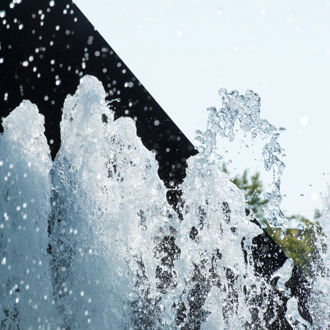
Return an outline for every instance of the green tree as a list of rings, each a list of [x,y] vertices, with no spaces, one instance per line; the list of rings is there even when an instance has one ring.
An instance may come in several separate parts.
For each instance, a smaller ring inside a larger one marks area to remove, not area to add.
[[[267,232],[282,249],[287,256],[292,259],[297,267],[307,276],[312,276],[315,269],[319,262],[319,249],[317,243],[318,239],[324,236],[319,222],[320,212],[316,210],[313,222],[306,218],[300,215],[296,215],[286,216],[289,222],[293,224],[293,228],[282,229],[273,227],[268,223],[264,217],[263,207],[267,204],[267,200],[263,198],[264,187],[259,173],[249,176],[246,169],[241,176],[234,177],[231,181],[240,189],[244,192],[248,206],[253,212],[257,219],[264,225]],[[228,170],[224,164],[223,169],[225,173],[229,174]]]
[[[237,187],[244,191],[246,201],[249,207],[253,212],[257,218],[263,221],[264,217],[263,211],[263,207],[268,201],[262,198],[263,189],[263,185],[260,179],[260,174],[256,173],[250,177],[248,177],[248,172],[246,169],[241,176],[237,176],[231,180]]]

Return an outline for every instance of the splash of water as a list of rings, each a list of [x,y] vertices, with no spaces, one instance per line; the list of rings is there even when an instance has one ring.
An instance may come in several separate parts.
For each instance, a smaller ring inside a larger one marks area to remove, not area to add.
[[[268,201],[264,208],[264,217],[270,225],[282,228],[285,227],[287,221],[280,209],[282,198],[280,189],[281,185],[281,178],[285,165],[282,159],[284,151],[278,141],[281,131],[286,130],[283,128],[277,128],[266,120],[260,117],[260,110],[261,106],[260,97],[251,90],[247,90],[244,95],[240,95],[236,90],[229,92],[225,89],[220,89],[219,93],[222,103],[220,110],[213,107],[208,109],[209,113],[208,120],[208,127],[204,135],[213,136],[213,141],[206,144],[212,147],[211,153],[214,153],[214,149],[216,145],[216,135],[233,141],[235,137],[235,128],[238,124],[240,129],[251,134],[253,139],[259,136],[267,142],[264,145],[262,153],[265,169],[272,172],[272,190],[264,194],[264,199]]]
[[[51,241],[54,259],[52,269],[57,304],[63,312],[64,318],[63,323],[64,327],[91,328],[106,328],[111,324],[116,328],[126,328],[133,324],[139,325],[139,317],[148,325],[148,318],[156,320],[153,311],[157,296],[157,264],[152,252],[156,241],[167,234],[173,212],[166,203],[164,186],[157,175],[157,167],[153,154],[147,151],[137,137],[134,123],[131,119],[123,118],[115,121],[105,102],[105,93],[101,83],[94,78],[87,77],[82,80],[76,95],[66,98],[61,125],[62,144],[53,166],[52,177],[54,187],[52,199],[53,203]],[[129,315],[134,315],[134,320],[130,319]]]
[[[236,92],[220,91],[224,106],[219,110],[211,107],[206,130],[197,134],[199,154],[189,159],[186,179],[180,187],[183,202],[177,214],[166,200],[166,189],[157,174],[158,167],[154,155],[145,148],[137,136],[134,121],[125,117],[115,121],[105,102],[105,93],[101,83],[96,78],[85,76],[74,96],[68,96],[64,105],[61,127],[61,147],[54,162],[50,160],[49,149],[44,136],[43,119],[34,106],[26,102],[12,112],[4,122],[4,134],[0,136],[0,190],[1,194],[0,251],[0,274],[1,278],[0,309],[2,326],[9,328],[19,325],[25,327],[88,329],[151,328],[201,328],[205,329],[269,327],[272,321],[263,316],[269,312],[271,300],[278,299],[273,290],[282,291],[282,297],[289,297],[290,293],[285,285],[292,272],[292,263],[288,262],[271,278],[275,285],[255,273],[251,250],[253,237],[263,232],[246,217],[244,195],[221,170],[221,158],[216,152],[218,135],[233,138],[233,129],[237,120],[243,129],[268,140],[264,150],[265,168],[273,171],[275,188],[268,197],[270,209],[265,211],[270,220],[279,219],[280,178],[284,165],[280,158],[282,150],[277,141],[279,130],[260,117],[260,99],[250,90],[242,97]],[[297,307],[292,299],[287,322],[295,325]],[[275,323],[277,316],[273,310],[272,318]]]
[[[310,308],[312,312],[315,328],[320,329],[328,329],[330,326],[330,285],[329,287],[330,279],[330,225],[329,227],[330,219],[330,187],[329,185],[327,194],[324,198],[324,205],[320,221],[323,225],[324,236],[318,237],[318,246],[321,256],[319,260],[319,264],[316,270],[315,280],[314,280],[311,297],[309,303]]]
[[[47,228],[50,209],[49,201],[51,184],[49,174],[52,165],[48,146],[44,133],[44,119],[38,112],[37,107],[26,100],[3,121],[4,132],[0,139],[0,217],[0,312],[1,328],[7,329],[10,325],[14,329],[21,326],[41,329],[53,324],[57,317],[54,306],[49,267],[49,258],[47,254],[48,240]]]

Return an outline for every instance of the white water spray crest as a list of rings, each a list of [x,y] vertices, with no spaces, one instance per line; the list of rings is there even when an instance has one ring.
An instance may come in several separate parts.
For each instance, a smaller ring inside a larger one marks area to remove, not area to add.
[[[210,162],[216,157],[219,161],[222,157],[216,153],[217,143],[217,137],[227,138],[232,142],[235,138],[235,128],[238,124],[240,129],[251,134],[253,139],[259,136],[262,140],[266,140],[262,153],[265,171],[272,171],[272,182],[271,191],[264,193],[264,198],[268,201],[263,208],[265,218],[272,226],[284,228],[287,220],[281,211],[280,206],[282,198],[280,190],[282,173],[285,167],[285,165],[281,158],[284,152],[278,141],[280,136],[280,132],[285,130],[283,127],[277,128],[266,120],[260,117],[260,110],[261,104],[259,95],[248,89],[243,96],[236,90],[229,92],[225,89],[220,89],[219,94],[221,98],[222,104],[220,108],[212,107],[208,108],[208,116],[207,127],[204,132],[200,131],[196,131],[196,140],[200,143],[198,147],[199,151],[204,154],[210,156]]]
[[[8,117],[3,120],[4,133],[0,135],[0,286],[0,322],[2,329],[20,328],[19,323],[26,328],[42,329],[54,323],[57,318],[55,307],[52,303],[51,275],[49,268],[49,257],[46,252],[48,243],[47,225],[50,208],[49,202],[51,185],[49,174],[52,165],[49,148],[44,133],[44,117],[39,114],[36,106],[27,101],[23,101],[19,107],[12,111]]]

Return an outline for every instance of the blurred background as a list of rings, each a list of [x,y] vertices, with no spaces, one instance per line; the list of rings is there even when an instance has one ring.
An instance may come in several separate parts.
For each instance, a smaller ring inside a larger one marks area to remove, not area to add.
[[[218,89],[238,90],[242,94],[249,88],[261,96],[261,116],[277,126],[286,128],[279,141],[286,152],[285,162],[286,166],[282,179],[283,210],[290,214],[300,214],[311,219],[315,208],[322,208],[322,194],[326,193],[330,175],[330,1],[284,0],[232,0],[138,0],[75,0],[76,3],[113,48],[190,140],[194,143],[195,130],[205,128],[207,116],[206,107],[221,106]],[[271,175],[263,169],[261,151],[265,141],[253,141],[239,132],[235,142],[221,141],[219,150],[224,157],[231,175],[242,174],[245,169],[249,169],[250,173],[260,172],[263,183],[271,182]]]

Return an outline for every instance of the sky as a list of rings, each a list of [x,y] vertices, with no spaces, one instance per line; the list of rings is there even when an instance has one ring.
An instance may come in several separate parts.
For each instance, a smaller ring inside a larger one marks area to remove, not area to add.
[[[330,175],[330,0],[311,1],[303,0],[206,0],[92,0],[75,0],[76,3],[122,59],[189,139],[193,142],[196,129],[204,129],[207,117],[206,107],[221,105],[217,90],[224,88],[244,93],[249,88],[261,96],[261,116],[276,126],[286,128],[280,139],[281,146],[285,149],[285,160],[286,168],[282,177],[283,209],[288,214],[300,214],[312,218],[315,208],[322,208],[322,194],[326,193]],[[265,172],[261,159],[262,141],[251,142],[240,135],[236,143],[220,142],[225,161],[231,161],[229,166],[232,173],[240,173],[247,167],[251,172],[260,171],[266,183],[271,181],[270,174]]]

